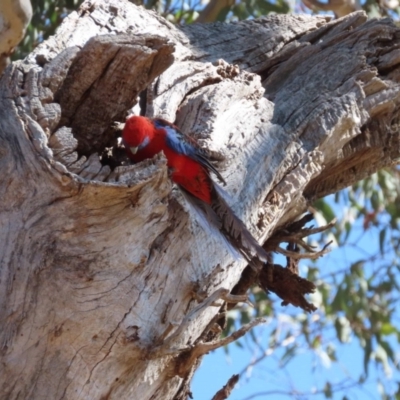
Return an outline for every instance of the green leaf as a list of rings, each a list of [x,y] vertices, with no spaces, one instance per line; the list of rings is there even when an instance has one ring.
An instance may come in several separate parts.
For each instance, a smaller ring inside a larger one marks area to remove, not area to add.
[[[368,15],[368,16],[370,19],[375,18],[381,18],[382,16],[381,11],[380,13],[380,8],[378,4],[373,4],[375,5],[371,5],[367,11]]]
[[[251,16],[248,12],[247,9],[246,4],[242,3],[238,3],[240,4],[236,4],[232,9],[233,14],[240,20],[244,20]]]
[[[379,241],[380,251],[381,255],[384,255],[384,248],[386,233],[387,228],[383,228],[379,233]]]
[[[314,203],[314,207],[320,211],[326,222],[329,222],[334,219],[336,215],[335,214],[331,206],[323,199],[319,199]]]
[[[396,400],[400,400],[400,383],[398,380],[397,384],[398,386],[396,394],[395,393],[395,398]]]
[[[331,386],[330,382],[326,382],[326,383],[323,390],[324,394],[326,398],[332,398],[333,396],[332,386]]]
[[[351,265],[350,268],[350,272],[360,278],[361,278],[365,275],[364,274],[363,268],[365,263],[364,260],[359,260]]]
[[[337,361],[336,351],[333,345],[332,344],[328,344],[326,352],[331,361]]]
[[[228,6],[223,8],[218,15],[216,20],[222,22],[224,22],[226,20],[229,13],[230,11],[231,13],[231,7]]]
[[[385,323],[383,324],[382,325],[380,331],[381,334],[386,336],[394,333],[398,333],[398,330],[390,323]]]
[[[236,346],[242,349],[244,348],[240,340],[237,340],[234,342]]]
[[[346,343],[350,341],[351,331],[350,324],[347,318],[343,316],[342,317],[338,317],[335,322],[335,326],[338,338],[342,343]]]
[[[296,355],[297,351],[297,346],[295,345],[288,347],[284,354],[283,355],[280,361],[280,367],[283,368],[284,368],[291,359]]]
[[[256,7],[255,8],[259,10],[262,15],[266,15],[272,12],[279,13],[285,13],[289,12],[290,8],[288,4],[286,2],[282,1],[272,2],[264,0],[257,0],[255,5]]]
[[[389,343],[386,341],[381,340],[379,343],[385,351],[390,360],[395,363],[396,362],[395,357],[394,351],[393,350]]]
[[[332,311],[343,311],[347,309],[345,301],[345,293],[343,289],[342,285],[340,285],[334,298],[331,305],[332,309]]]
[[[374,211],[376,211],[380,209],[381,205],[381,199],[377,191],[374,191],[371,197],[370,198],[371,203]]]
[[[315,349],[315,348],[319,348],[321,345],[321,337],[318,335],[316,335],[312,341],[311,346],[311,347]]]
[[[364,355],[364,371],[366,376],[368,376],[368,367],[372,351],[372,343],[371,338],[365,338]]]
[[[375,350],[374,352],[375,360],[381,363],[382,364],[386,375],[390,375],[391,371],[391,369],[388,362],[388,354],[386,350],[382,345],[382,341],[381,343],[377,345]]]

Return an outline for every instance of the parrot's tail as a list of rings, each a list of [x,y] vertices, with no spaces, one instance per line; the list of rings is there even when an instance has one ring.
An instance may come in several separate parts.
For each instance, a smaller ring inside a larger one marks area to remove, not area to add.
[[[205,229],[209,229],[223,239],[228,248],[235,258],[243,258],[252,265],[252,258],[255,256],[264,262],[269,261],[269,254],[261,247],[257,241],[248,230],[242,221],[236,216],[223,197],[223,191],[216,183],[212,182],[213,184],[211,196],[211,204],[208,204],[192,195],[184,189],[180,187],[187,201],[197,214],[199,222]]]

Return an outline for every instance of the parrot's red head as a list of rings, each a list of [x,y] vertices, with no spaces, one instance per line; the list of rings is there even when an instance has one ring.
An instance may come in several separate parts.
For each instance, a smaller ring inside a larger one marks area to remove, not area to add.
[[[148,118],[140,116],[133,116],[128,118],[125,124],[122,134],[122,139],[125,146],[128,149],[134,154],[140,149],[144,147],[149,143],[152,138],[154,134],[154,127],[152,123]]]

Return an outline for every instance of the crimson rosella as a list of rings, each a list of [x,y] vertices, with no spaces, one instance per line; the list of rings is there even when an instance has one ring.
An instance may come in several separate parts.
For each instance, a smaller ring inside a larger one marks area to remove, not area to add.
[[[206,154],[198,145],[194,139],[180,132],[176,126],[162,119],[151,119],[140,116],[133,116],[127,119],[122,135],[122,140],[129,158],[135,162],[139,162],[145,159],[151,158],[162,151],[167,159],[167,165],[171,172],[171,178],[178,186],[191,206],[193,206],[198,215],[203,218],[200,222],[204,223],[215,232],[221,234],[229,247],[235,255],[240,254],[246,261],[250,262],[254,254],[263,261],[267,261],[268,255],[247,229],[242,221],[236,216],[223,197],[223,191],[211,178],[210,171],[214,173],[220,181],[224,182],[223,177],[211,163]]]

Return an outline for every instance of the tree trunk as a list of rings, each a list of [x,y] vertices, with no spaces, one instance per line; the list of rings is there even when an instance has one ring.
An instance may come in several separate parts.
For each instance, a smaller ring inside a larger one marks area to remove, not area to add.
[[[113,121],[123,121],[140,96],[142,113],[171,120],[220,157],[219,168],[225,178],[233,209],[262,243],[278,229],[296,220],[313,200],[347,186],[396,161],[399,156],[399,57],[400,32],[390,20],[368,21],[362,11],[331,22],[328,17],[276,16],[229,24],[198,24],[177,28],[154,13],[121,0],[87,1],[79,10],[67,17],[55,36],[38,46],[26,60],[9,65],[0,81],[0,162],[1,168],[0,243],[1,355],[0,394],[6,399],[185,399],[189,393],[188,384],[202,354],[226,342],[208,342],[207,336],[220,309],[213,302],[228,299],[246,264],[233,259],[221,243],[198,226],[177,189],[171,185],[163,155],[134,166],[119,165]],[[195,294],[203,294],[203,300],[196,301]]]

